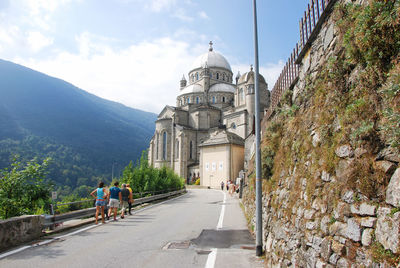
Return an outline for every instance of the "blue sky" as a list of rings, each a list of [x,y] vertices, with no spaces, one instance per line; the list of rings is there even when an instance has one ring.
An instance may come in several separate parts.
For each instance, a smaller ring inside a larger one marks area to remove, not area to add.
[[[85,90],[104,98],[116,101],[131,107],[157,113],[167,104],[175,107],[175,99],[179,92],[179,81],[183,74],[187,75],[192,64],[196,57],[206,52],[211,39],[214,44],[214,49],[224,55],[230,63],[235,76],[238,71],[243,73],[249,70],[249,65],[254,62],[253,35],[252,0],[94,0],[0,0],[0,58],[18,63],[67,81]],[[257,0],[258,15],[260,71],[267,81],[271,89],[284,64],[299,38],[298,23],[309,1],[305,0]]]

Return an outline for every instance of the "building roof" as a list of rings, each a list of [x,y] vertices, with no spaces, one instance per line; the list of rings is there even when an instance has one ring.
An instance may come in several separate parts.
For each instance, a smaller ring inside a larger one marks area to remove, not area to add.
[[[254,74],[255,76],[253,69],[252,71],[252,68],[250,72],[247,72],[240,76],[239,81],[238,79],[238,84],[246,83],[253,84],[254,84]],[[265,79],[264,78],[260,73],[259,75],[259,82],[266,83]]]
[[[232,85],[224,83],[218,83],[213,85],[212,85],[209,90],[209,92],[224,92],[235,93],[235,87]]]
[[[184,88],[180,91],[180,95],[182,95],[194,93],[202,92],[204,91],[203,87],[198,84],[192,84]]]
[[[244,139],[237,135],[224,129],[223,130],[219,129],[211,133],[207,139],[198,146],[201,147],[228,144],[234,144],[244,146]]]
[[[214,51],[215,50],[209,50],[208,52],[201,55],[194,61],[192,65],[191,70],[193,70],[206,67],[207,65],[209,68],[216,67],[226,69],[230,71],[232,71],[229,63],[224,56],[219,53]]]

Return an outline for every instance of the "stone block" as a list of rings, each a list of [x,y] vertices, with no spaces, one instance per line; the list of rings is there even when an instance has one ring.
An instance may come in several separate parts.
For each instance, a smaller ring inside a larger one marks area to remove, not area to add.
[[[378,218],[375,231],[375,236],[377,241],[383,245],[385,249],[389,249],[395,254],[399,253],[400,243],[400,212],[395,213],[391,215],[391,208],[380,207],[378,210]]]
[[[338,260],[339,260],[340,256],[335,253],[334,253],[330,256],[329,261],[329,263],[333,264],[331,265],[336,265]]]
[[[366,216],[375,216],[376,214],[376,212],[377,206],[373,205],[370,205],[366,203],[362,203],[359,208],[359,215]]]
[[[24,216],[16,217],[5,220],[0,221],[0,251],[4,250],[17,245],[37,239],[42,235],[42,231],[43,221],[44,220],[43,216],[37,215],[26,215]]]
[[[350,203],[354,203],[354,191],[352,190],[349,190],[345,191],[342,195],[341,199],[347,203],[352,204]]]
[[[360,224],[353,218],[351,218],[347,220],[347,225],[345,229],[343,230],[342,235],[356,242],[359,242],[361,239],[361,229]]]
[[[334,208],[333,214],[334,218],[340,220],[344,220],[344,217],[346,217],[350,216],[350,208],[348,204],[343,202],[339,201],[335,209]]]
[[[305,210],[304,213],[304,218],[308,220],[314,219],[313,218],[316,211],[312,209],[308,209],[310,210]]]
[[[345,245],[342,244],[334,240],[332,242],[332,251],[338,255],[341,256],[345,254],[346,250]]]
[[[380,170],[386,174],[388,175],[392,175],[392,174],[395,170],[396,169],[396,165],[392,162],[385,160],[381,161],[378,161],[374,164],[376,164],[376,168]]]
[[[322,171],[321,179],[326,182],[330,182],[331,181],[331,177],[329,173],[324,170],[325,171]]]
[[[318,259],[316,263],[316,266],[314,267],[319,268],[326,268],[328,264],[326,262],[322,261],[319,259]]]
[[[311,230],[315,230],[317,228],[318,224],[318,222],[314,221],[310,221],[306,223],[306,229]]]
[[[362,218],[360,222],[361,226],[371,228],[375,227],[375,226],[377,219],[378,218],[372,217],[364,217],[366,218]]]
[[[325,215],[321,220],[320,224],[320,228],[321,230],[324,234],[328,234],[329,228],[330,217],[327,215]]]
[[[393,148],[389,147],[379,152],[376,158],[376,160],[382,160],[382,159],[396,163],[399,163],[400,161],[400,156]]]
[[[329,233],[331,236],[335,236],[337,234],[341,234],[346,227],[346,224],[338,221],[335,222],[329,226]]]
[[[320,134],[317,132],[316,131],[312,137],[312,144],[315,148],[316,147],[320,144],[321,141]]]
[[[370,245],[372,241],[372,237],[373,229],[369,228],[367,228],[363,230],[361,241],[363,246],[368,246]]]
[[[332,240],[330,238],[326,237],[322,240],[321,245],[321,256],[324,261],[328,261],[331,254],[332,253],[332,249],[331,244],[332,246]]]
[[[394,173],[391,178],[389,184],[387,188],[386,195],[386,203],[390,204],[397,207],[400,207],[400,168],[398,168]]]
[[[348,260],[344,258],[340,258],[337,262],[336,266],[339,268],[348,268],[349,266],[349,262]]]
[[[332,23],[327,29],[325,33],[323,44],[324,46],[324,50],[326,50],[329,46],[334,38],[334,27]]]
[[[338,157],[343,158],[353,157],[354,156],[354,152],[350,145],[346,144],[348,145],[343,145],[336,148],[335,152]]]

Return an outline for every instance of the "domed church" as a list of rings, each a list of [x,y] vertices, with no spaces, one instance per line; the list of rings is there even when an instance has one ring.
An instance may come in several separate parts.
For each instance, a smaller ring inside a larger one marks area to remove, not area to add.
[[[255,147],[254,143],[255,99],[254,73],[252,68],[241,76],[239,72],[234,80],[230,64],[224,56],[214,50],[211,41],[208,52],[198,57],[194,62],[188,74],[188,80],[183,76],[180,82],[180,90],[176,100],[176,107],[167,105],[158,116],[154,135],[151,139],[148,154],[149,164],[156,167],[168,166],[189,183],[199,178],[202,186],[219,187],[221,181],[236,180],[241,170],[247,169],[247,165],[254,153]],[[260,111],[262,115],[269,105],[269,90],[264,78],[260,74],[259,78],[260,100]]]

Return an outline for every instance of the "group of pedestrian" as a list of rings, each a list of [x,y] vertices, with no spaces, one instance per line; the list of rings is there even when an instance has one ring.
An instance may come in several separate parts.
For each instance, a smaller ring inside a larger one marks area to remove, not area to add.
[[[224,186],[226,186],[226,189],[230,195],[234,195],[233,194],[236,190],[236,186],[231,180],[227,180],[225,185],[224,181],[221,181],[221,188],[222,192],[224,190]]]
[[[115,182],[113,187],[112,187],[107,191],[106,187],[104,186],[104,182],[100,182],[97,189],[96,189],[89,194],[96,198],[95,206],[96,204],[95,223],[98,224],[98,216],[101,212],[102,223],[105,223],[105,217],[106,215],[108,220],[112,213],[114,221],[118,220],[117,219],[118,209],[121,205],[121,219],[125,218],[125,210],[128,209],[128,212],[131,216],[131,210],[133,202],[132,191],[129,184],[122,184],[122,188],[119,188],[119,182]]]

